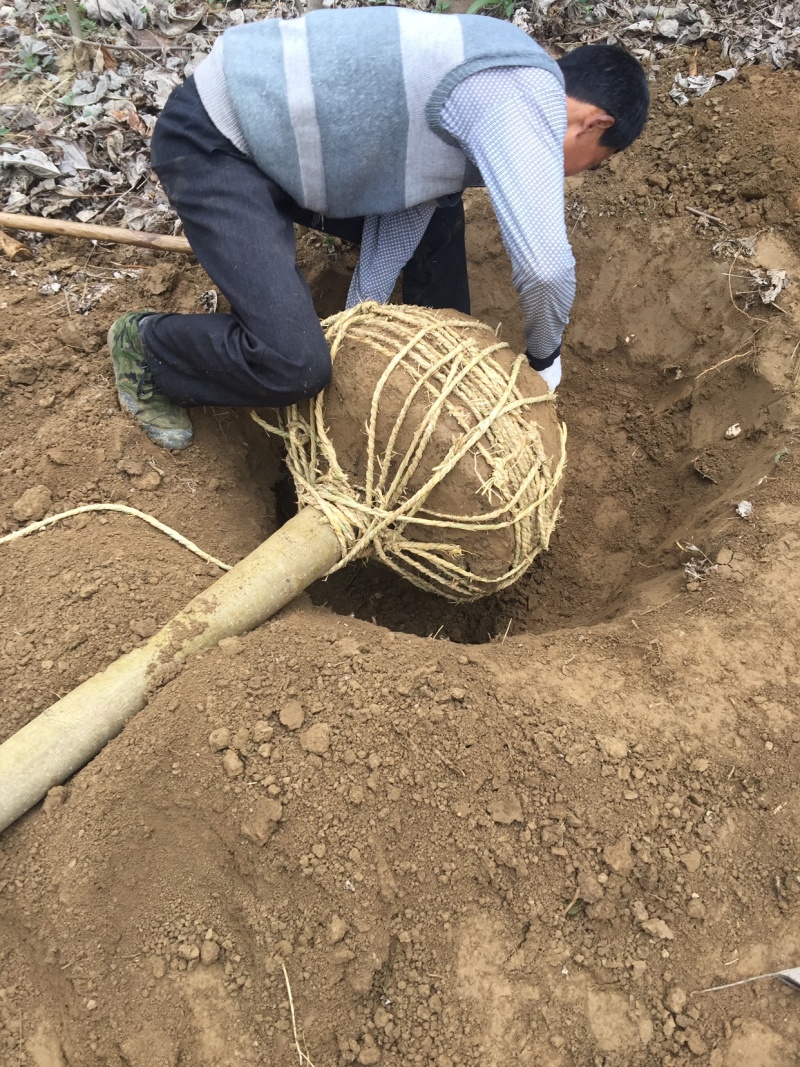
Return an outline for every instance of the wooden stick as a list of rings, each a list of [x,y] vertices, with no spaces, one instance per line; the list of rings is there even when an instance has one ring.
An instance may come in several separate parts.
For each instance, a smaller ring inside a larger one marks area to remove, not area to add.
[[[14,261],[32,258],[32,252],[27,246],[4,233],[1,229],[0,232],[0,252],[13,262]]]
[[[155,250],[188,253],[192,252],[191,246],[186,238],[76,222],[70,220],[50,219],[42,217],[0,212],[0,228],[100,241],[150,248]]]
[[[26,812],[56,784],[60,784],[95,756],[146,703],[162,672],[167,676],[191,654],[217,645],[222,639],[246,632],[272,616],[341,559],[340,544],[330,525],[315,508],[305,508],[249,555],[199,595],[143,645],[134,649],[60,699],[0,745],[0,832]]]
[[[717,223],[723,226],[726,225],[719,217],[697,208],[687,206],[684,210],[694,215]]]

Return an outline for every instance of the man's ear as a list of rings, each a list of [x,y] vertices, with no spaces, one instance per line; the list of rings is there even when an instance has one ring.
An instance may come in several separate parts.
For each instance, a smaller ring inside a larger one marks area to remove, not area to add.
[[[598,109],[594,114],[587,116],[584,123],[584,128],[587,130],[597,129],[603,132],[611,127],[615,124],[615,119],[607,113]]]

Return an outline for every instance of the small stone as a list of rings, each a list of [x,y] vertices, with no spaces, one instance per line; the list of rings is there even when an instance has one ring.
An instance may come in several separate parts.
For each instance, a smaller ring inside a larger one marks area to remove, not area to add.
[[[687,914],[690,918],[698,920],[704,919],[706,915],[706,907],[700,900],[692,899],[687,906]]]
[[[226,775],[230,778],[241,776],[244,772],[245,766],[238,754],[233,749],[229,748],[225,751],[222,761],[222,765]]]
[[[229,729],[222,727],[211,732],[209,736],[208,741],[212,751],[220,751],[229,747],[230,741],[230,733]]]
[[[274,728],[265,721],[262,720],[255,723],[252,730],[252,737],[253,743],[258,745],[271,740],[274,733]]]
[[[647,964],[646,961],[637,959],[632,962],[631,967],[631,976],[634,981],[641,980],[646,972],[647,968]]]
[[[668,178],[664,174],[658,173],[654,173],[647,176],[646,179],[647,183],[651,186],[659,188],[663,191],[665,191],[669,188],[670,182]]]
[[[387,1024],[391,1022],[392,1017],[382,1006],[378,1006],[373,1015],[373,1021],[375,1026],[379,1029],[383,1029]]]
[[[142,289],[153,295],[160,296],[174,288],[178,273],[172,264],[165,261],[147,269],[141,279]]]
[[[231,738],[230,747],[244,754],[250,741],[250,731],[245,727],[240,727]]]
[[[717,554],[715,558],[715,562],[720,565],[726,565],[730,564],[733,558],[733,552],[728,548],[722,548]]]
[[[42,809],[48,815],[57,809],[61,807],[66,799],[66,788],[61,786],[56,786],[49,790],[43,802]]]
[[[144,471],[144,463],[131,457],[127,457],[122,459],[117,463],[116,468],[119,472],[129,475],[131,477],[138,477],[143,475]]]
[[[580,899],[589,904],[594,904],[599,902],[604,896],[604,891],[597,878],[594,873],[588,870],[582,870],[578,876],[578,890]]]
[[[648,920],[648,913],[643,901],[637,899],[631,902],[631,910],[634,917],[638,922],[642,923]]]
[[[152,963],[151,973],[155,979],[159,979],[163,978],[166,972],[166,961],[161,957],[156,957]]]
[[[258,751],[258,755],[265,759],[271,758],[273,752],[274,746],[268,743],[266,743],[259,746]]]
[[[663,919],[646,919],[641,924],[644,931],[659,939],[666,940],[674,940],[674,934]]]
[[[291,700],[281,709],[279,717],[282,724],[288,729],[292,731],[298,730],[302,727],[304,720],[304,713],[301,704],[295,700]]]
[[[38,521],[44,517],[52,505],[52,495],[49,488],[40,484],[27,489],[12,505],[12,513],[18,521],[23,522]]]
[[[450,695],[451,699],[459,703],[463,702],[466,696],[466,691],[462,688],[457,687],[450,690]]]
[[[612,736],[597,735],[596,739],[601,750],[604,755],[611,760],[618,761],[627,757],[628,753],[628,746],[626,742],[618,737]]]
[[[692,1053],[697,1056],[703,1055],[708,1051],[707,1046],[701,1035],[694,1030],[688,1030],[686,1043]]]
[[[208,966],[213,964],[219,959],[220,951],[219,945],[214,940],[204,940],[200,948],[200,959],[202,964]]]
[[[91,999],[87,1001],[86,1006],[87,1011],[94,1011],[97,1007],[97,1003],[95,999]]]
[[[99,591],[100,586],[98,582],[92,582],[94,583],[89,583],[81,587],[78,592],[79,597],[83,599],[89,599]]]
[[[665,1003],[667,1007],[673,1014],[677,1014],[681,1013],[686,1005],[688,998],[684,990],[679,987],[672,987],[668,992]]]
[[[256,844],[263,846],[268,841],[275,831],[282,817],[283,809],[280,802],[271,798],[261,797],[256,799],[253,805],[253,811],[244,821],[241,828],[242,835]]]
[[[129,625],[130,630],[136,635],[144,639],[153,636],[158,628],[157,619],[150,617],[145,618],[130,620]]]
[[[63,450],[55,448],[47,451],[47,456],[54,465],[59,466],[68,466],[71,462],[69,456]]]
[[[67,322],[56,331],[56,337],[68,347],[85,354],[96,352],[98,348],[97,339],[86,328],[86,321],[82,319],[80,321],[74,320]]]
[[[709,769],[710,764],[709,760],[702,758],[692,761],[689,769],[697,773],[703,773]]]
[[[745,201],[758,200],[766,198],[770,191],[770,187],[764,182],[757,180],[753,180],[742,185],[739,190],[740,195]]]
[[[138,477],[133,479],[132,484],[138,491],[153,491],[159,487],[161,483],[161,477],[155,470],[151,470]]]
[[[325,856],[327,850],[326,847],[323,843],[317,843],[312,846],[311,851],[316,858],[321,859]]]
[[[701,587],[701,583],[697,580],[693,580],[686,583],[686,590],[690,592],[696,592],[700,591]]]
[[[321,722],[313,724],[309,729],[300,734],[300,744],[304,751],[318,755],[323,755],[329,751],[331,740],[331,728],[329,724]]]
[[[381,1053],[379,1048],[373,1044],[364,1048],[358,1055],[357,1062],[362,1065],[374,1065],[379,1063],[381,1058]]]
[[[200,957],[200,950],[197,945],[189,943],[182,943],[178,949],[178,956],[187,961],[191,961]]]
[[[702,861],[701,853],[697,850],[691,850],[691,851],[681,856],[680,859],[689,873],[694,873],[700,868]]]
[[[508,825],[514,822],[523,822],[523,814],[519,798],[511,791],[498,794],[488,805],[489,814],[495,823]]]
[[[331,919],[328,930],[327,935],[329,943],[334,944],[339,943],[344,937],[348,930],[348,924],[339,916],[335,913]]]
[[[625,875],[629,874],[633,869],[635,861],[632,852],[632,843],[628,836],[624,835],[615,843],[604,848],[603,857],[605,862],[613,872]]]
[[[339,945],[330,952],[330,962],[335,966],[343,965],[351,961],[355,958],[355,953],[345,945]]]
[[[383,900],[390,903],[397,895],[397,885],[391,870],[383,854],[379,852],[377,856],[376,862],[379,892]]]

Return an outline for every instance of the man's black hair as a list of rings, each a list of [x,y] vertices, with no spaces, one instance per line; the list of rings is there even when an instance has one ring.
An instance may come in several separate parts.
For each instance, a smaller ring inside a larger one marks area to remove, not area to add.
[[[641,132],[647,119],[649,104],[649,89],[646,76],[640,64],[631,54],[616,46],[597,44],[578,47],[557,61],[564,77],[567,96],[598,107],[615,119],[614,125],[604,131],[599,143],[618,151],[627,148]]]

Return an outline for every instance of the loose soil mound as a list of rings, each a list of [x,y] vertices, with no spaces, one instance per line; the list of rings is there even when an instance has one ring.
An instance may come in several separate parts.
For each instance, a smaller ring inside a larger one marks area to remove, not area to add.
[[[761,261],[797,273],[795,190],[800,166],[787,119],[800,104],[796,77],[754,73],[688,109],[658,113],[642,145],[569,191],[580,292],[567,347],[560,413],[571,429],[563,521],[549,553],[516,588],[478,605],[449,606],[368,565],[351,567],[263,628],[194,659],[93,763],[0,838],[0,1063],[45,1067],[163,1067],[292,1063],[296,1037],[314,1064],[454,1065],[786,1067],[795,1061],[800,1035],[788,988],[772,982],[699,996],[693,990],[798,963],[800,889],[796,646],[800,501],[793,449],[799,313],[793,289],[779,300],[786,315],[732,298],[749,263],[711,254],[724,231],[683,211],[692,206],[762,234]],[[192,262],[43,240],[33,263],[2,267],[0,482],[4,530],[82,502],[125,501],[152,513],[230,563],[268,536],[287,509],[278,452],[246,418],[228,411],[196,411],[197,445],[174,457],[152,447],[117,410],[103,339],[115,311],[141,306],[193,310],[209,282]],[[0,731],[6,736],[89,674],[138,642],[211,581],[217,572],[135,518],[87,516],[0,548]],[[469,206],[474,312],[516,346],[521,329],[506,262],[485,198],[473,195]],[[337,307],[351,255],[308,243],[303,256],[323,314]],[[751,520],[738,519],[732,505],[745,498],[755,505]]]

